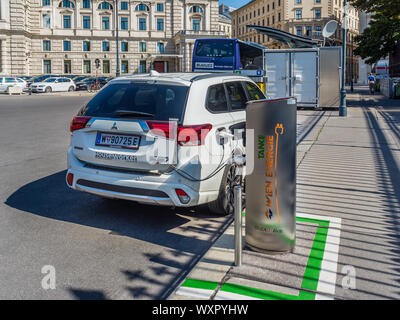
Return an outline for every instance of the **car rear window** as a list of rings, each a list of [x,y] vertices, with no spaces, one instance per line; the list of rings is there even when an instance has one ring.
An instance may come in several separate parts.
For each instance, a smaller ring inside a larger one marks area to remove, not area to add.
[[[167,121],[172,118],[182,121],[185,107],[186,99],[189,87],[185,86],[155,83],[144,83],[134,82],[132,83],[111,83],[97,94],[80,112],[79,115],[99,117],[109,117],[116,118],[120,117],[129,118],[143,118],[139,115],[120,114],[116,111],[122,110],[141,113],[152,114],[144,118],[154,120]]]

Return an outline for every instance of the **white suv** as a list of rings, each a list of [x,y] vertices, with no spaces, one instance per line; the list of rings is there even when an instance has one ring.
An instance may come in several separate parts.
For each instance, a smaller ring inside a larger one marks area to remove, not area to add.
[[[211,211],[221,214],[230,214],[233,209],[233,186],[241,182],[236,165],[232,161],[233,156],[244,154],[243,140],[245,127],[245,108],[248,100],[265,99],[264,95],[254,82],[246,77],[234,74],[170,73],[160,74],[153,71],[149,74],[135,75],[114,79],[83,107],[71,122],[71,141],[68,153],[68,169],[65,181],[71,188],[111,198],[117,198],[158,205],[183,206],[195,206],[207,203]]]

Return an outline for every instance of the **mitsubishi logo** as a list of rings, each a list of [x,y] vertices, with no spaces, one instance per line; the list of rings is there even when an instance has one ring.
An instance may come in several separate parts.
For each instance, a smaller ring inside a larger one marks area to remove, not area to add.
[[[116,124],[118,123],[114,122],[113,126],[110,128],[113,129],[118,130],[118,128]]]

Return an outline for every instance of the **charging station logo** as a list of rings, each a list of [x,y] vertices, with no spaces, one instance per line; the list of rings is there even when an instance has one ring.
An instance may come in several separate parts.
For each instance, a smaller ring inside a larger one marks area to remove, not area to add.
[[[274,131],[275,135],[261,136],[258,137],[259,147],[259,158],[264,158],[266,167],[265,170],[265,199],[266,207],[265,214],[268,220],[271,220],[273,216],[274,200],[275,204],[278,222],[280,224],[279,208],[278,199],[278,185],[277,172],[278,156],[279,136],[284,133],[284,128],[282,123],[277,123]]]

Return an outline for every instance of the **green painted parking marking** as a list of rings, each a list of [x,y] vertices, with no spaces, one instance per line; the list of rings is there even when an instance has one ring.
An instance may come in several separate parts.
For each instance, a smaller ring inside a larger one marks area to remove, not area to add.
[[[207,281],[192,279],[186,279],[182,286],[186,287],[195,288],[201,289],[214,290],[217,288],[218,284],[217,282]]]
[[[220,290],[222,291],[265,300],[315,300],[316,293],[311,291],[316,291],[318,284],[325,247],[329,225],[329,221],[325,220],[313,219],[300,217],[296,217],[296,221],[300,222],[313,223],[318,225],[304,274],[300,290],[298,295],[292,295],[274,291],[254,288],[236,284],[232,284],[226,283],[222,285]],[[191,279],[187,279],[181,286],[193,288],[215,290],[219,284],[216,282],[206,281]]]

